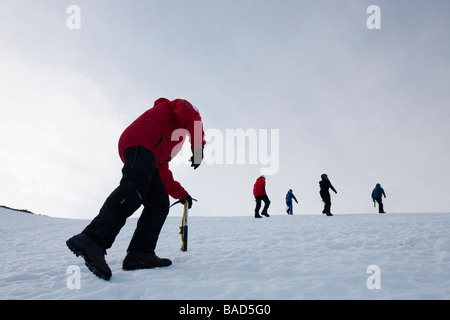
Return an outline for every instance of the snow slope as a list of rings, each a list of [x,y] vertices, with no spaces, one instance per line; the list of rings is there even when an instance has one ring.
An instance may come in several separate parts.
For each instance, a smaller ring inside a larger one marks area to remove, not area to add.
[[[322,215],[273,215],[269,218],[255,219],[251,217],[190,217],[190,239],[188,252],[180,252],[179,217],[169,217],[162,231],[157,251],[158,256],[171,258],[174,264],[167,268],[133,271],[123,271],[120,267],[137,220],[130,218],[105,258],[114,273],[110,281],[99,280],[87,270],[82,259],[74,256],[65,245],[66,240],[83,229],[89,221],[52,218],[0,208],[0,299],[223,299],[411,299],[450,299],[450,214],[354,214],[329,217]],[[81,288],[74,287],[77,278]]]

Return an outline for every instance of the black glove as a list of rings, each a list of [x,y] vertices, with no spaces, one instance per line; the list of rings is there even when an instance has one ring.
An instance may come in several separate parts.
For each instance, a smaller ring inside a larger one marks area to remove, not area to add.
[[[198,168],[200,165],[202,161],[204,156],[203,149],[204,148],[202,148],[194,151],[192,156],[190,159],[191,163],[191,167],[195,168],[194,169],[194,170]]]
[[[191,196],[189,194],[186,198],[181,200],[181,203],[184,205],[187,200],[188,203],[188,208],[190,209],[192,206],[193,200]]]

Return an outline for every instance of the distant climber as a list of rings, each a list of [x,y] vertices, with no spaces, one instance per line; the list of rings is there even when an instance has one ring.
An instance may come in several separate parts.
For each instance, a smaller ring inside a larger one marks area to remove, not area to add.
[[[378,203],[379,207],[379,213],[385,213],[382,201],[382,197],[383,195],[385,199],[386,197],[385,192],[384,190],[378,182],[376,185],[376,186],[372,192],[372,199],[375,205],[376,201]]]
[[[288,193],[286,195],[286,202],[287,208],[286,210],[288,215],[293,215],[293,207],[292,200],[296,200],[295,201],[297,204],[298,202],[294,194],[292,189],[289,189]]]
[[[266,185],[266,181],[265,176],[261,175],[257,180],[254,185],[253,192],[256,202],[255,213],[255,218],[262,218],[261,214],[262,215],[268,217],[269,217],[269,215],[267,211],[269,207],[270,203],[270,201],[267,195],[265,187]],[[261,201],[265,202],[264,203],[264,207],[260,216],[259,211],[261,207]]]
[[[322,180],[319,182],[320,188],[320,195],[324,203],[324,209],[322,213],[327,215],[328,216],[332,216],[331,211],[331,197],[329,191],[330,187],[337,195],[337,192],[329,180],[327,174],[322,174],[321,176]]]

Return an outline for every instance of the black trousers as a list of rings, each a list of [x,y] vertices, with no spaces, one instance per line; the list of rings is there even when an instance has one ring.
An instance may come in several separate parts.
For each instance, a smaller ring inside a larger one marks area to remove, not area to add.
[[[324,203],[324,211],[323,209],[322,213],[330,213],[331,211],[331,198],[330,194],[325,192],[321,192],[320,195]]]
[[[288,201],[287,203],[286,201],[287,209],[287,214],[288,214],[292,215],[293,213],[293,208],[292,201]]]
[[[270,204],[270,201],[267,195],[264,195],[256,197],[256,203],[255,212],[255,216],[257,216],[259,215],[259,211],[261,207],[261,201],[265,202],[264,203],[264,207],[261,213],[262,215],[266,214]]]
[[[382,201],[382,197],[380,196],[381,197],[376,197],[375,199],[377,202],[379,206],[379,213],[384,213],[384,210]]]
[[[168,193],[156,167],[156,160],[154,154],[149,150],[142,147],[136,146],[127,149],[124,153],[124,165],[122,171],[122,178],[118,187],[112,192],[103,205],[99,213],[85,229],[83,232],[91,235],[107,249],[111,247],[121,229],[125,224],[127,219],[143,204],[144,208],[139,219],[134,233],[127,251],[138,251],[146,253],[154,253],[158,238],[169,211],[169,200]]]

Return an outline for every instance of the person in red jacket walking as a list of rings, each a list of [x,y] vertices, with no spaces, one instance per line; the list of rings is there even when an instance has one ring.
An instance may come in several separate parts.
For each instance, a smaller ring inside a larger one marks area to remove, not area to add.
[[[203,150],[205,143],[202,120],[198,111],[187,100],[178,99],[171,101],[164,98],[156,100],[153,107],[145,112],[124,130],[119,140],[119,154],[124,164],[122,171],[122,178],[119,185],[106,200],[99,213],[81,233],[70,238],[66,243],[70,250],[78,256],[81,255],[85,260],[86,266],[98,277],[109,280],[112,274],[110,269],[105,260],[106,249],[110,248],[127,220],[142,204],[144,208],[127,250],[127,254],[123,262],[123,269],[130,270],[169,266],[172,262],[168,259],[162,259],[155,255],[156,244],[160,233],[169,211],[169,195],[184,202],[188,200],[188,206],[192,207],[192,198],[189,194],[173,177],[168,165],[169,161],[176,155],[181,148],[187,136],[189,136],[192,151],[191,166],[195,169],[199,166],[203,158]]]
[[[266,181],[265,176],[261,175],[256,181],[254,185],[253,192],[255,199],[256,199],[255,218],[262,218],[261,215],[263,215],[269,218],[269,214],[267,212],[268,209],[270,204],[270,201],[266,193],[265,187],[266,183]],[[261,201],[265,202],[264,203],[264,207],[260,216],[259,212],[261,205]]]

